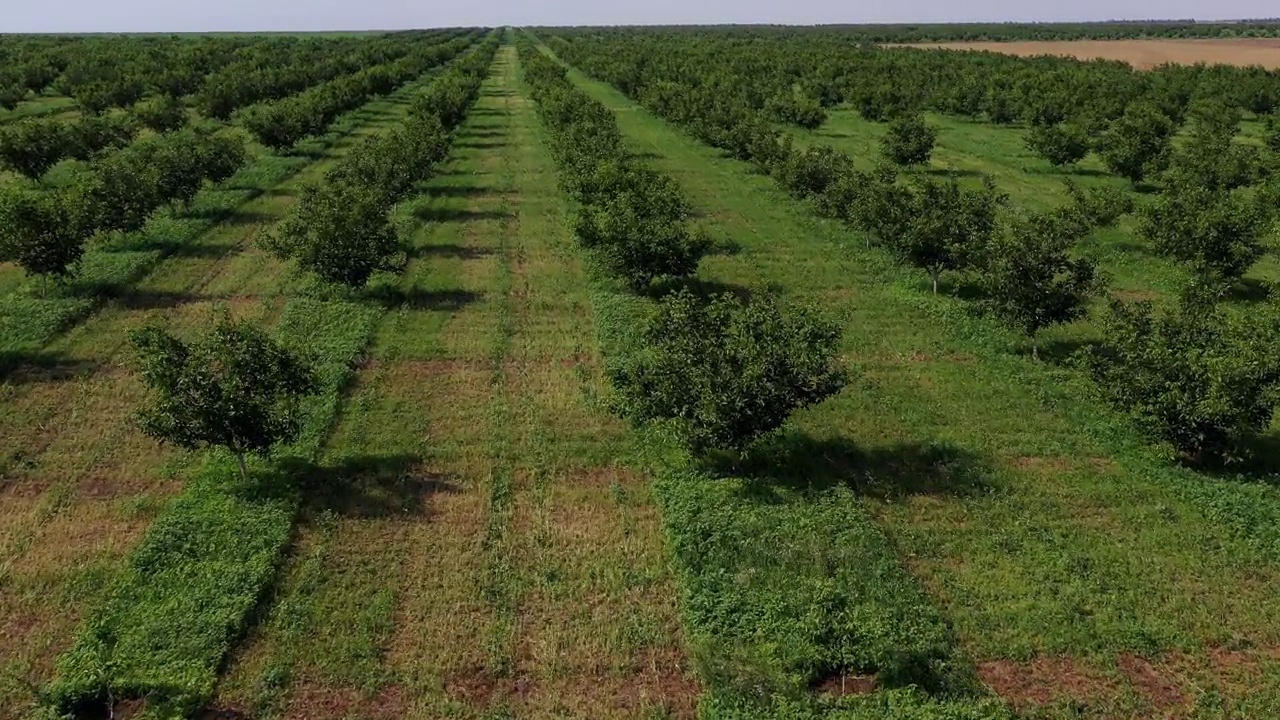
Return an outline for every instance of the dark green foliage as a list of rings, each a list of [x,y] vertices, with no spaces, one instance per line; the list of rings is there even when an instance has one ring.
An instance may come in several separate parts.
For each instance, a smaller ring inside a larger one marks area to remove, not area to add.
[[[1056,166],[1075,164],[1084,158],[1089,153],[1089,137],[1086,131],[1078,125],[1067,123],[1057,123],[1049,125],[1033,125],[1027,136],[1027,145],[1030,150]]]
[[[308,364],[272,339],[259,327],[247,322],[236,322],[224,317],[205,335],[187,344],[154,324],[130,334],[138,356],[139,372],[153,394],[149,402],[138,414],[138,424],[147,435],[189,449],[221,446],[237,456],[243,474],[245,454],[265,454],[278,444],[296,439],[301,427],[300,399],[319,390],[317,378]]]
[[[119,76],[113,78],[94,81],[74,88],[70,93],[84,112],[90,114],[100,114],[113,107],[125,107],[138,101],[145,94],[145,87],[138,78]]]
[[[20,84],[0,84],[0,108],[11,110],[17,106],[20,102],[26,98],[28,90]]]
[[[847,155],[835,150],[829,146],[820,145],[790,152],[774,168],[773,173],[778,180],[793,196],[801,199],[822,196],[843,177],[853,172],[853,160]]]
[[[167,132],[182,127],[188,123],[188,114],[186,108],[180,99],[172,95],[165,94],[140,102],[133,106],[131,113],[140,123],[157,132]]]
[[[1158,317],[1149,302],[1127,304],[1114,300],[1104,325],[1105,344],[1084,356],[1090,371],[1104,392],[1120,410],[1130,414],[1152,435],[1170,443],[1187,459],[1195,463],[1239,461],[1248,455],[1242,443],[1269,427],[1280,396],[1280,321],[1270,309],[1242,314],[1229,313],[1217,303],[1212,291],[1196,288],[1186,294],[1178,305]]]
[[[61,121],[37,119],[23,119],[0,126],[0,160],[5,167],[35,180],[39,180],[45,172],[65,156],[71,137],[67,125]]]
[[[1195,185],[1208,190],[1230,190],[1253,184],[1260,177],[1262,164],[1259,151],[1255,146],[1234,142],[1237,125],[1220,125],[1209,122],[1196,125],[1189,136],[1173,154],[1165,178],[1165,184]]]
[[[292,258],[305,270],[312,272],[325,281],[356,288],[364,286],[375,272],[395,270],[398,266],[396,259],[403,251],[403,246],[389,219],[390,205],[383,194],[369,188],[341,182],[322,186],[304,186],[294,212],[263,240],[264,247],[282,259]]]
[[[1072,259],[1070,252],[1086,227],[1074,212],[1029,215],[1011,220],[1007,227],[994,238],[979,274],[979,280],[987,296],[986,305],[991,312],[1031,338],[1033,342],[1033,354],[1039,354],[1034,338],[1042,328],[1076,320],[1086,313],[1088,300],[1100,290],[1101,281],[1093,261],[1083,258]]]
[[[697,455],[714,449],[742,451],[763,435],[779,428],[795,410],[817,403],[837,392],[844,383],[843,373],[834,366],[839,342],[839,329],[805,309],[787,308],[771,293],[760,294],[745,302],[729,294],[706,301],[684,290],[665,298],[643,331],[643,349],[610,367],[609,375],[617,394],[617,409],[634,424],[663,420],[674,421],[688,447]]]
[[[1191,264],[1198,273],[1207,278],[1230,282],[1240,278],[1265,252],[1263,238],[1272,226],[1276,209],[1265,194],[1250,194],[1244,190],[1231,191],[1211,188],[1195,182],[1181,182],[1170,187],[1155,201],[1142,209],[1138,229],[1140,235],[1152,243],[1158,252]]]
[[[818,99],[796,92],[780,94],[771,98],[766,102],[765,109],[776,121],[812,130],[821,126],[826,120],[826,113]]]
[[[934,292],[937,292],[939,278],[944,271],[964,270],[981,257],[996,228],[996,212],[1004,200],[989,177],[983,189],[965,189],[954,179],[943,182],[926,179],[917,180],[909,191],[909,206],[901,210],[903,222],[897,234],[884,239],[887,246],[908,262],[929,271]]]
[[[601,265],[637,292],[645,291],[655,279],[666,277],[686,277],[695,274],[699,263],[709,249],[709,242],[701,234],[690,232],[682,208],[663,209],[661,203],[652,203],[650,198],[634,192],[622,192],[580,210],[575,227],[576,234],[585,249],[591,250]]]
[[[15,183],[0,185],[0,262],[16,262],[30,274],[59,277],[69,275],[84,253],[84,237],[80,232],[68,207],[66,194],[59,190],[42,191]]]
[[[119,114],[86,116],[68,126],[69,145],[66,149],[67,155],[87,162],[102,151],[126,147],[138,134],[138,127],[128,116]]]
[[[221,183],[235,175],[247,162],[247,153],[244,143],[238,138],[230,135],[221,134],[205,136],[205,141],[199,144],[197,150],[202,173],[207,181],[213,183]]]
[[[1115,225],[1122,216],[1134,212],[1135,202],[1133,193],[1115,187],[1101,186],[1085,190],[1069,180],[1065,183],[1068,195],[1072,198],[1074,211],[1078,213],[1087,227],[1110,227]]]
[[[157,209],[169,202],[189,203],[206,180],[217,182],[232,175],[245,161],[243,143],[234,137],[213,135],[206,131],[190,128],[140,140],[127,148],[97,159],[87,171],[78,175],[71,189],[79,225],[85,233],[104,232],[138,232]]]
[[[883,155],[892,162],[900,166],[908,166],[928,163],[936,141],[936,130],[927,124],[922,115],[915,113],[900,116],[890,124],[888,133],[884,139],[882,147]]]
[[[1175,128],[1173,122],[1153,106],[1145,104],[1136,104],[1129,107],[1123,116],[1111,124],[1100,140],[1097,150],[1103,161],[1111,171],[1136,183],[1167,167],[1172,136]]]
[[[1265,120],[1264,127],[1263,140],[1264,144],[1274,152],[1280,153],[1280,117],[1273,114],[1267,116]]]

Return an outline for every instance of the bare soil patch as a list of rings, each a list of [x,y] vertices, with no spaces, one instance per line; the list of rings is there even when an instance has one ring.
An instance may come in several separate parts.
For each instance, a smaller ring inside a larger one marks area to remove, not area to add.
[[[1189,39],[1045,41],[1007,42],[960,42],[911,45],[917,47],[988,51],[1022,56],[1053,55],[1073,57],[1086,60],[1095,59],[1116,60],[1129,63],[1139,69],[1149,69],[1166,63],[1181,64],[1207,63],[1243,66],[1256,65],[1274,69],[1280,67],[1280,38],[1248,38],[1244,39]]]

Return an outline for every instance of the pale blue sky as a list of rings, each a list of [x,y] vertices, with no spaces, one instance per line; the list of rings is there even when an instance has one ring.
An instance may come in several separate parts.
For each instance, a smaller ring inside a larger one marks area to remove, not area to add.
[[[1280,7],[1272,0],[1079,0],[1064,3],[1030,0],[868,0],[838,2],[831,0],[481,0],[173,0],[0,0],[0,32],[110,31],[315,30],[434,27],[488,25],[723,23],[816,23],[1077,20],[1172,18],[1223,19],[1280,16]]]

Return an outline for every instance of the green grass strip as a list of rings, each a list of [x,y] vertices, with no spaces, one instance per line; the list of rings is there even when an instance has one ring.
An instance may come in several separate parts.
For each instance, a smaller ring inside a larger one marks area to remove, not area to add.
[[[701,702],[704,718],[836,717],[997,718],[1008,714],[1001,705],[984,697],[945,619],[917,581],[898,561],[896,549],[849,488],[791,488],[705,472],[658,428],[641,433],[639,462],[655,480],[655,492],[681,588],[684,621],[707,692]],[[626,292],[597,268],[591,268],[592,298],[603,355],[614,358],[635,351],[637,328],[652,310],[651,302]],[[898,689],[859,700],[820,698],[810,687],[827,677],[844,672],[874,674],[879,685]]]
[[[382,308],[354,302],[298,298],[287,303],[278,330],[278,338],[314,360],[323,390],[308,401],[303,434],[270,464],[259,464],[249,485],[240,481],[230,456],[214,453],[157,521],[109,591],[104,605],[93,613],[74,645],[59,661],[59,678],[50,691],[61,710],[75,710],[78,704],[104,703],[109,689],[115,697],[146,697],[149,711],[163,717],[192,714],[213,692],[220,664],[246,626],[258,601],[272,580],[299,507],[299,493],[342,401],[343,391],[374,332]]]
[[[322,389],[306,401],[303,429],[295,442],[279,450],[271,462],[255,462],[250,482],[243,482],[230,455],[215,451],[156,522],[105,595],[102,605],[92,610],[73,647],[58,659],[59,677],[47,692],[51,712],[72,713],[97,712],[123,698],[143,698],[146,717],[169,718],[191,716],[213,695],[223,661],[246,630],[278,570],[300,508],[301,492],[306,488],[345,398],[346,389],[387,308],[374,300],[294,298],[287,303],[275,331],[279,340],[311,360]]]

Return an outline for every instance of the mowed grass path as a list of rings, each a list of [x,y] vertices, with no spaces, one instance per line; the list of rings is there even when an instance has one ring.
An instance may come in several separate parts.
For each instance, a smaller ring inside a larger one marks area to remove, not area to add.
[[[309,145],[315,156],[278,159],[299,169],[286,180],[252,189],[258,198],[238,207],[225,222],[175,252],[126,293],[43,349],[58,360],[53,369],[35,367],[16,370],[0,386],[0,615],[0,717],[18,717],[29,698],[11,678],[48,680],[54,656],[67,646],[85,608],[108,583],[120,561],[180,487],[182,478],[201,457],[160,446],[137,431],[130,420],[144,390],[129,368],[128,331],[160,316],[180,331],[200,327],[211,321],[216,307],[227,307],[235,316],[274,321],[298,282],[287,266],[267,256],[255,243],[259,234],[283,217],[301,184],[318,178],[361,138],[395,125],[407,112],[409,94],[422,85],[415,83],[346,117],[322,142]],[[251,183],[257,175],[248,174],[233,182]]]
[[[739,243],[738,254],[707,259],[701,273],[706,280],[732,285],[776,284],[798,299],[819,304],[845,327],[843,354],[856,379],[840,396],[798,416],[797,428],[812,444],[815,484],[849,483],[898,544],[901,556],[931,591],[990,687],[1018,706],[1034,706],[1053,717],[1186,717],[1198,703],[1209,718],[1231,710],[1241,717],[1272,716],[1280,705],[1280,590],[1275,537],[1259,517],[1276,517],[1277,495],[1266,487],[1210,479],[1171,467],[1159,459],[1118,420],[1087,400],[1088,389],[1073,375],[1008,352],[1013,338],[995,324],[973,318],[958,301],[922,293],[923,278],[783,194],[769,179],[691,139],[603,84],[574,73],[574,80],[615,111],[632,147],[678,179],[713,234]]]
[[[452,156],[419,199],[406,203],[405,213],[427,222],[414,236],[414,258],[401,285],[407,302],[384,317],[324,460],[334,484],[311,492],[295,546],[269,616],[236,657],[219,693],[218,706],[268,717],[347,718],[495,718],[692,716],[697,689],[688,670],[658,519],[645,481],[616,464],[629,447],[625,429],[592,405],[601,384],[596,339],[582,268],[566,227],[566,211],[538,120],[520,83],[515,50],[505,46],[469,120],[459,130]]]

